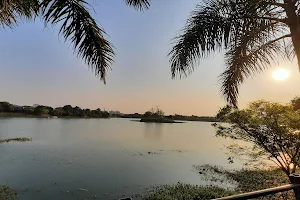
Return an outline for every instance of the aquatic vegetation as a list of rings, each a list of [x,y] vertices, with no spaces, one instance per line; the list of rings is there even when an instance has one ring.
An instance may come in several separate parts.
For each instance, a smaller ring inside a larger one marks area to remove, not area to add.
[[[144,200],[169,200],[174,199],[181,200],[192,199],[196,200],[205,199],[211,199],[219,197],[229,196],[235,194],[248,192],[284,185],[289,183],[289,181],[285,174],[280,169],[266,170],[245,169],[239,170],[227,170],[221,167],[208,165],[201,165],[197,166],[194,166],[194,168],[201,178],[207,180],[208,186],[203,186],[179,183],[172,185],[166,185],[156,186],[149,189],[143,194],[135,196],[136,198]],[[267,196],[259,199],[266,200],[276,200],[281,199],[290,200],[294,200],[294,196],[293,191],[289,191]],[[228,185],[232,184],[234,183],[235,187],[228,187]]]
[[[21,142],[31,141],[34,139],[30,138],[23,137],[21,138],[17,138],[3,139],[1,140],[0,138],[0,143],[6,143],[14,141]]]
[[[236,193],[235,191],[232,191],[217,187],[202,186],[179,183],[176,183],[178,184],[170,185],[164,185],[155,187],[148,191],[146,195],[145,195],[140,199],[147,200],[170,200],[177,199],[175,200],[197,199],[211,199],[219,197],[232,195]]]
[[[289,183],[288,177],[279,169],[273,169],[263,170],[253,169],[231,170],[227,170],[223,168],[218,166],[205,165],[195,166],[194,167],[198,172],[199,176],[207,180],[211,179],[213,181],[218,182],[223,185],[227,182],[228,183],[235,183],[236,187],[234,192],[241,193],[250,192],[279,186],[284,185]],[[275,194],[276,195],[270,195],[259,199],[270,200],[281,199],[290,200],[294,200],[294,195],[292,190],[288,192],[284,192]]]
[[[8,186],[6,185],[0,185],[0,199],[3,200],[12,200],[16,199],[17,195],[17,192]]]

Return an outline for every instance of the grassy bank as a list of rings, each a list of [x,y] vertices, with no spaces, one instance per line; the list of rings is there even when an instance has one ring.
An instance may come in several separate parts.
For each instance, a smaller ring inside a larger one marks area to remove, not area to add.
[[[178,183],[179,184],[171,185],[164,185],[155,187],[149,190],[145,196],[141,197],[141,199],[146,200],[175,200],[173,199],[180,200],[189,200],[204,199],[206,200],[215,198],[223,196],[228,196],[236,193],[234,191],[230,191],[222,188],[216,187],[206,187],[193,185]]]
[[[138,199],[147,200],[169,200],[174,199],[181,200],[192,199],[196,200],[205,199],[209,199],[226,196],[258,190],[279,186],[284,185],[289,183],[287,176],[279,170],[250,170],[228,171],[221,168],[207,165],[205,166],[195,166],[196,171],[199,175],[199,179],[205,180],[209,182],[214,184],[215,186],[210,185],[208,186],[199,186],[179,183],[174,185],[164,185],[151,188],[144,195],[140,195]],[[293,200],[295,199],[292,191],[289,191],[267,196],[262,198],[257,198],[264,200],[279,200],[277,199]],[[229,183],[237,186],[233,189],[226,189],[226,186]]]
[[[16,138],[4,139],[0,139],[0,143],[16,142],[21,142],[32,141],[32,138],[28,138],[22,137],[24,138]]]

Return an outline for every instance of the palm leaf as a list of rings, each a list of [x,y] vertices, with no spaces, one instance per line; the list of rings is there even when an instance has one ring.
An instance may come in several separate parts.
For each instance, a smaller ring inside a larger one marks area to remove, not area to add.
[[[226,71],[221,75],[222,83],[221,92],[229,103],[235,106],[237,105],[238,89],[240,84],[244,82],[244,79],[252,75],[256,72],[260,72],[267,68],[271,64],[271,60],[276,59],[275,54],[292,55],[291,49],[287,42],[285,45],[282,41],[290,36],[285,23],[285,17],[282,13],[281,5],[277,6],[277,1],[273,0],[207,0],[204,5],[199,5],[187,22],[180,35],[175,38],[175,44],[169,54],[170,58],[172,77],[180,76],[185,76],[194,71],[194,67],[199,63],[199,60],[208,56],[217,50],[226,50]]]
[[[105,33],[103,29],[99,28],[96,22],[91,16],[88,11],[86,6],[88,5],[86,1],[82,0],[44,0],[41,5],[42,12],[46,23],[50,23],[55,24],[59,23],[61,26],[60,31],[66,40],[70,40],[74,45],[74,49],[77,55],[78,56],[85,60],[85,61],[91,68],[94,71],[95,75],[101,77],[99,78],[105,82],[107,81],[105,79],[107,71],[110,67],[113,60],[114,54],[113,48],[109,41],[104,38]]]
[[[237,102],[239,91],[239,87],[244,81],[247,78],[254,75],[255,73],[259,73],[272,66],[275,60],[280,56],[284,56],[284,50],[280,41],[291,36],[288,34],[270,41],[266,43],[258,45],[253,48],[247,43],[252,41],[245,35],[241,36],[236,44],[232,46],[230,50],[226,54],[226,69],[220,76],[222,83],[221,91],[228,103],[229,103],[235,107],[237,107]]]
[[[126,4],[130,5],[131,6],[132,6],[138,10],[142,10],[147,9],[150,7],[150,0],[124,0]]]
[[[37,0],[0,0],[0,24],[4,27],[6,26],[11,27],[16,24],[18,19],[23,19],[21,18],[30,19],[36,17],[38,13],[39,9],[39,1]]]
[[[198,58],[202,58],[208,56],[209,54],[217,49],[221,49],[224,43],[225,47],[229,42],[231,33],[235,30],[235,26],[240,26],[232,20],[223,16],[220,11],[224,8],[221,3],[212,2],[207,6],[203,6],[199,5],[192,15],[183,29],[181,34],[178,37],[174,38],[175,44],[169,54],[170,58],[172,76],[173,78],[178,75],[181,76],[186,76],[193,71]]]

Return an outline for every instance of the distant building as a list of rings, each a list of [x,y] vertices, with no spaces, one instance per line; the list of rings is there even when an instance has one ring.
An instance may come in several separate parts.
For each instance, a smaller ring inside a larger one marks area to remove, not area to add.
[[[123,114],[119,111],[110,111],[108,112],[112,115],[121,115]]]

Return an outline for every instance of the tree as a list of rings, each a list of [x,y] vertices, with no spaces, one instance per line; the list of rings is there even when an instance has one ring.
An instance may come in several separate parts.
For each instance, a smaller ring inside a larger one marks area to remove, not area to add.
[[[160,116],[158,117],[162,117],[164,116],[164,112],[157,106],[158,107],[154,107],[149,110],[150,111],[145,112],[143,116],[146,117],[153,117],[153,116],[155,117]]]
[[[208,0],[197,7],[188,20],[180,35],[174,38],[175,40],[173,47],[169,54],[170,58],[172,77],[181,76],[186,76],[193,72],[194,68],[199,62],[200,59],[205,58],[215,52],[225,50],[225,59],[226,69],[220,76],[222,82],[221,91],[228,103],[237,107],[237,100],[239,93],[239,86],[250,76],[263,71],[274,64],[273,60],[278,57],[292,59],[296,56],[300,71],[300,0]]]
[[[37,115],[46,115],[50,112],[49,111],[48,107],[40,105],[40,106],[35,107],[34,109],[34,113]]]
[[[64,116],[72,116],[73,114],[73,107],[70,105],[65,105],[65,107],[64,105],[62,109],[64,110]]]
[[[57,109],[56,107],[53,111],[53,115],[56,116],[63,116],[65,112],[63,108],[59,107]]]
[[[91,110],[89,109],[84,109],[84,115],[86,116],[90,116],[91,112]]]
[[[81,108],[77,106],[73,108],[73,115],[76,116],[83,116],[83,112]]]
[[[300,97],[295,97],[291,102],[291,103],[295,110],[300,110]]]
[[[110,113],[107,111],[103,111],[102,113],[102,117],[107,118],[111,117],[110,116]]]
[[[300,111],[295,111],[291,105],[282,105],[278,103],[273,103],[261,100],[261,101],[252,102],[248,108],[243,110],[232,110],[223,115],[222,117],[227,119],[231,126],[225,126],[222,124],[213,124],[217,129],[217,136],[228,137],[234,140],[243,141],[251,144],[253,146],[245,146],[240,143],[227,147],[234,156],[246,156],[248,163],[254,163],[267,161],[271,161],[277,165],[287,176],[293,173],[300,167]]]
[[[11,104],[7,102],[0,102],[0,112],[13,112],[14,110],[14,106]]]
[[[148,111],[144,113],[144,117],[149,117],[153,115],[153,113],[149,111]]]
[[[34,114],[34,108],[33,108],[29,106],[25,106],[24,109],[24,113],[29,114]]]
[[[89,12],[87,7],[90,6],[85,0],[0,0],[0,25],[10,27],[14,27],[19,19],[34,19],[40,15],[46,23],[57,24],[61,26],[59,31],[65,39],[71,41],[74,45],[74,50],[78,57],[81,57],[89,66],[94,72],[96,76],[105,82],[105,79],[107,71],[110,67],[115,54],[111,43],[103,37],[106,35],[104,29],[100,28]],[[150,5],[150,0],[124,0],[126,4],[134,7],[135,9],[140,10],[148,9]]]

